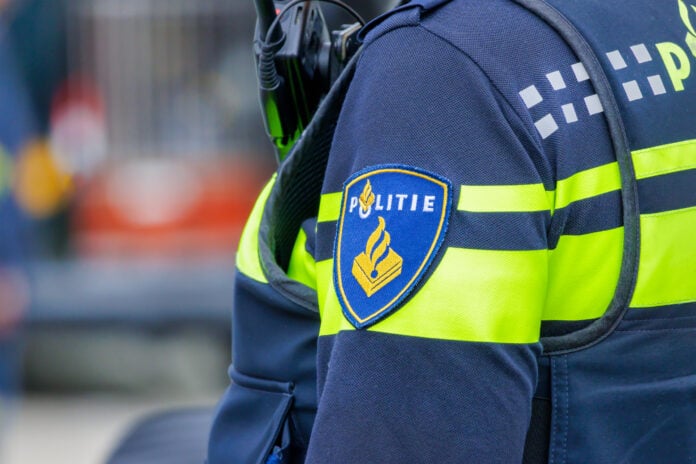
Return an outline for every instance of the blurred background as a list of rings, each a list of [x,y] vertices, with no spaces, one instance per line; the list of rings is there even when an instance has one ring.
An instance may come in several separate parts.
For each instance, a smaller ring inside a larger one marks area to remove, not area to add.
[[[152,412],[193,405],[212,407],[227,385],[226,369],[230,359],[230,315],[236,244],[247,214],[275,163],[258,108],[252,44],[255,15],[252,0],[0,0],[0,462],[12,464],[50,463],[93,464],[105,462],[134,423]],[[389,2],[346,1],[368,18],[386,10]],[[330,6],[324,12],[337,25],[346,19]]]

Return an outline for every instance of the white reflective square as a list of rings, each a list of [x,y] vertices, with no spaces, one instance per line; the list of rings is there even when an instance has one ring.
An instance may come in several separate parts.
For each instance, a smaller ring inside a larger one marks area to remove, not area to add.
[[[543,140],[547,138],[558,130],[558,126],[555,120],[551,114],[548,114],[541,119],[535,122],[535,125]]]
[[[647,62],[652,61],[652,58],[645,44],[639,44],[630,47],[632,52],[634,55],[638,63],[641,64]]]
[[[580,63],[573,64],[571,67],[576,78],[577,82],[581,82],[585,81],[589,79],[589,76],[586,69],[583,64],[584,63],[578,62]]]
[[[622,84],[623,86],[629,101],[633,101],[638,100],[643,98],[643,95],[637,82],[637,81],[633,80]]]
[[[523,100],[527,108],[531,108],[543,101],[543,99],[536,87],[533,85],[519,92],[519,94]]]
[[[594,94],[589,96],[584,99],[588,112],[591,115],[602,113],[604,110],[598,95]]]
[[[615,50],[610,52],[606,53],[606,55],[614,69],[617,70],[623,69],[627,67],[627,65],[624,59],[621,54],[618,50]]]
[[[554,90],[558,91],[566,88],[566,84],[560,71],[555,71],[546,75],[547,78],[551,85]]]
[[[652,91],[654,95],[661,95],[667,92],[663,81],[660,75],[654,75],[648,77],[648,81],[650,85]]]
[[[566,122],[570,124],[578,121],[578,118],[574,105],[571,103],[563,105],[562,104],[562,109]]]

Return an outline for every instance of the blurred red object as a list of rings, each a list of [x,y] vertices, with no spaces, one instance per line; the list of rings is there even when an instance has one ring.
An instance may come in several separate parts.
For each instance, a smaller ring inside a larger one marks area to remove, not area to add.
[[[267,171],[257,163],[240,159],[210,161],[156,158],[134,160],[108,168],[87,181],[80,189],[73,212],[73,234],[78,254],[90,257],[180,257],[233,253],[248,215],[268,176]]]

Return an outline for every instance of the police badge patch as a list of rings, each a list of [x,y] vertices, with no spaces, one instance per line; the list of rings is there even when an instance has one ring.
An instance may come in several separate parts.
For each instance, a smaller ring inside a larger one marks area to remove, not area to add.
[[[451,203],[451,184],[447,179],[415,168],[403,166],[375,166],[353,175],[345,184],[334,252],[334,276],[336,290],[346,318],[357,328],[366,328],[393,312],[415,287],[427,270],[445,237]]]

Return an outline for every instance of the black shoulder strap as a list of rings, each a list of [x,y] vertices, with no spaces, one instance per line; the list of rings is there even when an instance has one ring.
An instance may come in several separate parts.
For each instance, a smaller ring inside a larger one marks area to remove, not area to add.
[[[629,305],[637,276],[640,242],[639,215],[637,185],[627,136],[621,113],[609,80],[595,52],[575,26],[560,12],[544,0],[513,0],[539,17],[555,30],[568,44],[585,66],[603,106],[621,175],[624,229],[625,229],[623,258],[619,280],[613,299],[603,317],[586,327],[571,334],[544,338],[542,342],[546,354],[559,354],[585,348],[599,342],[611,333],[621,320]]]

